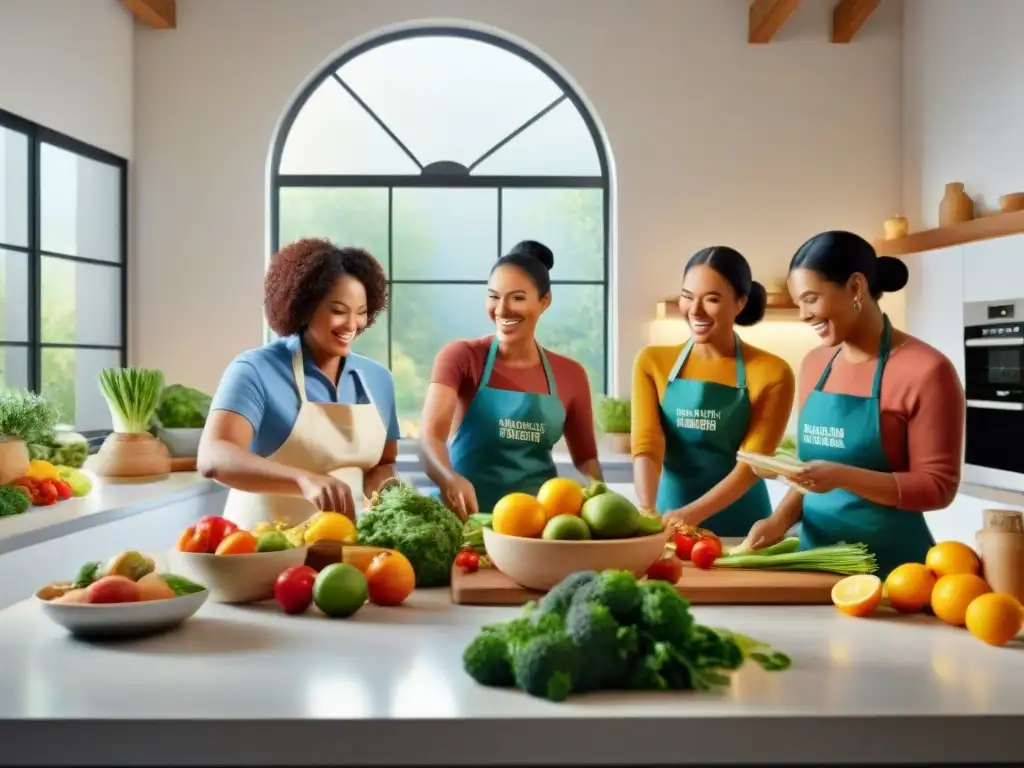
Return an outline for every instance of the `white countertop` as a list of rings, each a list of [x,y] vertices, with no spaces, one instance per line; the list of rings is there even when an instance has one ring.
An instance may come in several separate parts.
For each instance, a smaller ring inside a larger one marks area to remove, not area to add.
[[[698,621],[727,627],[769,642],[794,657],[793,669],[771,674],[752,666],[735,674],[732,688],[717,694],[595,694],[555,705],[519,693],[478,687],[461,669],[461,652],[481,625],[510,617],[515,610],[452,605],[446,590],[418,591],[403,608],[367,607],[351,620],[283,616],[271,605],[242,607],[208,604],[183,628],[163,636],[108,645],[74,641],[29,599],[0,612],[0,743],[4,761],[22,764],[162,764],[227,760],[242,764],[481,764],[486,762],[727,763],[770,760],[824,763],[874,760],[934,763],[1024,760],[1019,734],[1024,730],[1024,654],[1021,647],[989,648],[966,633],[923,618],[848,620],[828,607],[695,607]],[[90,497],[0,521],[0,546],[14,539],[9,523],[21,524],[20,536],[43,531],[42,519],[20,522],[42,514],[55,526],[141,511],[169,493],[209,493],[210,482],[185,472],[157,485],[98,485]],[[585,739],[567,721],[588,720]],[[773,499],[784,487],[771,482]],[[293,721],[266,726],[265,719]],[[631,494],[630,485],[612,487]]]

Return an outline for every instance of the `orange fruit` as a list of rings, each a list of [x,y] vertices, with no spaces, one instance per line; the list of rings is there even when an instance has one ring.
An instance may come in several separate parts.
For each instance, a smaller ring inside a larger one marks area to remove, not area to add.
[[[869,615],[877,609],[882,600],[883,586],[881,579],[875,575],[867,574],[847,576],[835,584],[831,592],[831,597],[834,605],[838,610],[846,615],[856,617],[864,617]]]
[[[568,515],[579,516],[585,499],[582,486],[577,482],[569,478],[555,477],[545,482],[538,491],[536,498],[545,509],[548,519],[560,515]]]
[[[931,602],[932,610],[939,619],[951,625],[964,626],[967,609],[972,601],[978,597],[991,592],[989,585],[978,575],[967,573],[945,575],[938,579],[932,591]]]
[[[947,575],[958,574],[970,574],[979,575],[981,568],[980,560],[974,550],[965,544],[957,541],[945,541],[934,545],[926,554],[925,565],[939,578]]]
[[[917,613],[930,605],[932,593],[937,578],[928,567],[919,563],[906,563],[897,567],[890,573],[885,582],[885,590],[890,606],[901,613]]]
[[[365,574],[370,602],[383,606],[395,606],[405,601],[414,590],[416,584],[414,570],[409,560],[399,551],[390,550],[375,555],[366,569]]]
[[[1024,607],[1014,596],[998,593],[988,593],[975,598],[966,609],[965,624],[969,632],[977,638],[988,644],[995,646],[1003,646],[1019,634],[1024,626]]]
[[[516,492],[505,496],[493,507],[492,527],[495,532],[501,534],[520,537],[535,538],[540,536],[549,518],[544,508],[536,498],[528,494]]]
[[[255,552],[258,540],[258,538],[249,532],[240,530],[225,537],[215,551],[215,555],[234,555],[251,554]]]

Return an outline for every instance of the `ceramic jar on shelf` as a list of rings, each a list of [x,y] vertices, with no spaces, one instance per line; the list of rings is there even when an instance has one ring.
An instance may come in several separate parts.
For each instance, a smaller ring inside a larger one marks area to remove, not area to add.
[[[970,196],[966,194],[963,183],[957,182],[952,182],[945,185],[945,194],[940,204],[939,215],[939,226],[943,227],[970,221],[975,218],[974,203]]]

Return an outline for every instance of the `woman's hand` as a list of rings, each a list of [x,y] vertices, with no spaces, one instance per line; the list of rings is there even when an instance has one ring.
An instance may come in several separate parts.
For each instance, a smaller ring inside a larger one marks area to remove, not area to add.
[[[339,512],[355,522],[355,506],[351,487],[343,481],[332,476],[310,474],[299,477],[298,484],[301,495],[319,511],[330,512]]]
[[[794,475],[789,478],[791,483],[812,493],[825,493],[842,487],[845,466],[832,462],[816,460],[807,463]]]
[[[685,506],[678,509],[667,512],[662,517],[663,523],[665,527],[699,527],[706,519],[704,515],[696,514],[689,506]]]
[[[455,473],[441,488],[442,501],[464,521],[471,515],[478,513],[478,503],[474,487],[467,479]]]
[[[790,527],[788,523],[775,515],[772,515],[753,524],[747,536],[737,549],[741,551],[753,551],[776,544],[783,539]]]

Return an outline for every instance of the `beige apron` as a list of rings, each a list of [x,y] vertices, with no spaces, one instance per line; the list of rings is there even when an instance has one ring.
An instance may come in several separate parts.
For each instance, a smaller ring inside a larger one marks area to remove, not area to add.
[[[353,371],[357,391],[362,390],[368,402],[364,404],[349,404],[309,402],[306,391],[301,347],[293,355],[292,366],[301,406],[287,440],[267,459],[289,466],[340,479],[350,486],[357,513],[364,505],[363,481],[365,472],[379,464],[387,439],[387,431],[369,389],[358,370]],[[297,494],[290,496],[253,493],[230,489],[223,516],[243,529],[250,530],[261,522],[283,521],[290,525],[296,525],[306,520],[317,511],[312,504]]]

